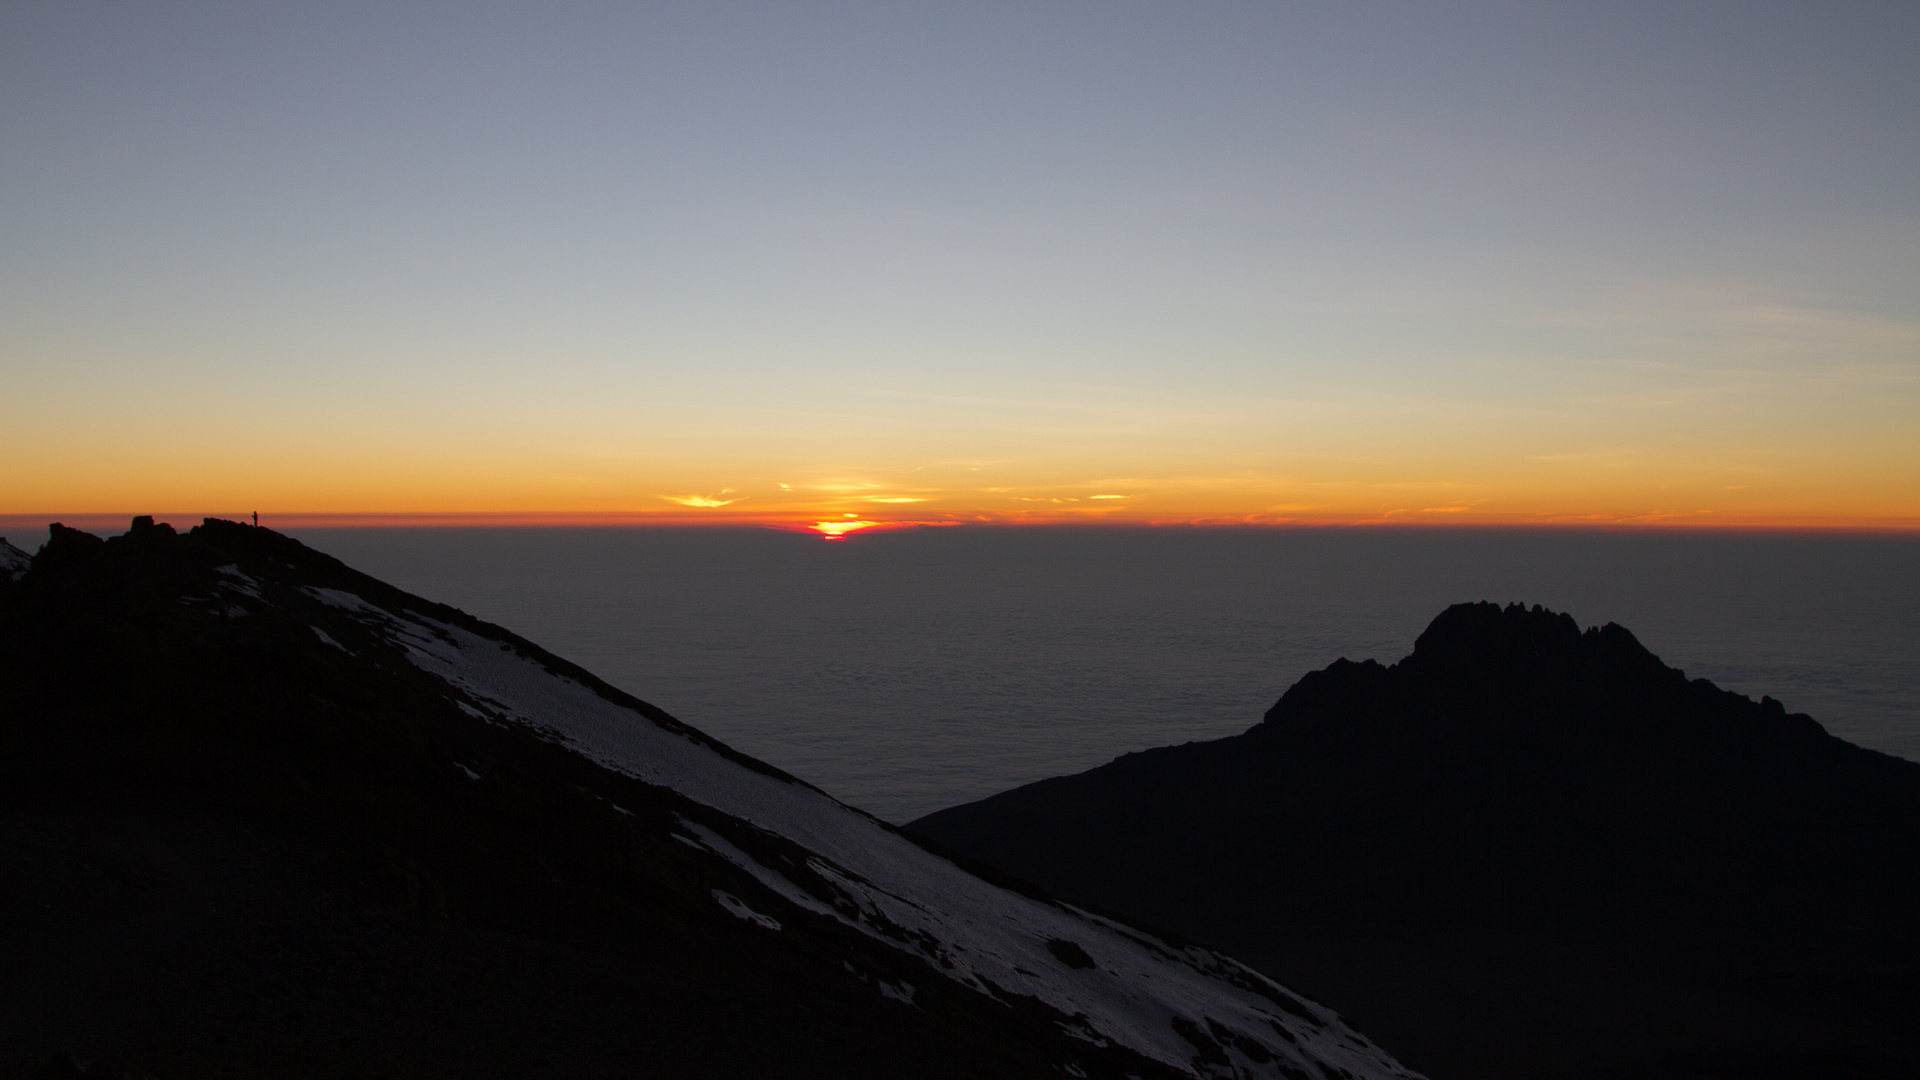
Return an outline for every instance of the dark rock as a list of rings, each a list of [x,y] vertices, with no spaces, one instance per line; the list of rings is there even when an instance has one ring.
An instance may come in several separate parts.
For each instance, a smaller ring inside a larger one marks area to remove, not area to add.
[[[1397,665],[1339,660],[1290,687],[1256,727],[1234,738],[1133,753],[1085,774],[1048,780],[917,820],[909,828],[1062,896],[1223,947],[1281,981],[1334,1006],[1436,1080],[1553,1076],[1920,1076],[1920,793],[1920,765],[1850,745],[1768,697],[1759,704],[1668,667],[1617,624],[1583,631],[1567,614],[1482,603],[1449,607]]]
[[[1089,969],[1096,966],[1095,962],[1078,943],[1056,938],[1047,940],[1047,948],[1052,955],[1070,968],[1079,969]]]

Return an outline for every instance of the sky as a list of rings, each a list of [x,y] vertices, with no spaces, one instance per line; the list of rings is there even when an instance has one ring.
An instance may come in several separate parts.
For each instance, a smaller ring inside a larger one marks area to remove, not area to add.
[[[0,517],[257,510],[268,520],[1641,524],[1920,528],[1920,4],[1582,3],[357,4],[0,2]]]

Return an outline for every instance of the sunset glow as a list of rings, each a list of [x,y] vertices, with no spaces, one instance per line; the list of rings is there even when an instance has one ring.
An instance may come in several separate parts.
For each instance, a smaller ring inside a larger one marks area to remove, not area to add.
[[[443,25],[389,10],[376,31],[322,4],[249,15],[30,4],[4,17],[0,242],[0,519],[259,511],[275,520],[715,524],[849,532],[908,523],[1832,528],[1920,531],[1920,95],[1908,26],[1891,14],[1752,13],[1740,38],[1675,7],[1622,23],[1600,6],[1559,6],[1519,20],[1487,8],[1377,18],[1347,7],[1143,8],[1131,15],[1025,6],[735,18],[639,5]]]

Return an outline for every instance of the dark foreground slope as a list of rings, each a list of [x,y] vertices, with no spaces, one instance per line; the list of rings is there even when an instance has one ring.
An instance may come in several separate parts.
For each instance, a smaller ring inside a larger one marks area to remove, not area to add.
[[[1066,908],[1015,882],[989,883],[791,778],[738,754],[503,630],[388,587],[271,531],[211,521],[184,536],[145,521],[110,542],[59,527],[25,572],[12,552],[0,571],[0,1076],[72,1073],[71,1059],[108,1061],[88,1074],[184,1077],[417,1076],[1187,1076],[1233,1068],[1286,1080],[1405,1075],[1336,1018],[1220,956]]]
[[[1618,625],[1581,631],[1568,615],[1478,603],[1442,613],[1398,665],[1341,661],[1303,678],[1245,735],[1132,754],[1084,774],[1044,781],[916,821],[909,828],[1064,896],[1210,941],[1343,1011],[1437,1080],[1552,1077],[1920,1077],[1920,765],[1852,746],[1767,698],[1758,704],[1666,667]]]

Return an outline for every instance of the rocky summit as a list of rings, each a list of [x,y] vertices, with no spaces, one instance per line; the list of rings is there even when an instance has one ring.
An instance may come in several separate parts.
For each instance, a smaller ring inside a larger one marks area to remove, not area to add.
[[[1583,629],[1569,616],[1537,607],[1460,604],[1440,614],[1398,664],[1341,660],[1300,680],[1244,735],[1127,755],[1086,773],[1044,781],[925,817],[908,828],[1072,900],[1205,940],[1343,1011],[1414,1067],[1440,1080],[1548,1078],[1888,1078],[1920,1074],[1920,765],[1848,744],[1768,697],[1756,702],[1666,666],[1619,625]]]
[[[0,1076],[273,1077],[1270,1077],[1279,1080],[1385,1080],[1413,1075],[1334,1012],[1213,949],[1069,903],[891,827],[719,742],[505,630],[386,585],[274,531],[212,519],[186,533],[142,518],[109,540],[56,525],[39,553],[0,552],[0,1056]]]

